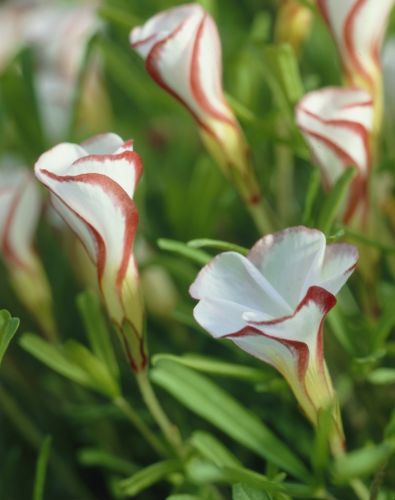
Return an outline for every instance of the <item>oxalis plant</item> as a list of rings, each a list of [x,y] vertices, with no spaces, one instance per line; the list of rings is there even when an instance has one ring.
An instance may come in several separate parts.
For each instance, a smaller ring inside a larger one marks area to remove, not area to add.
[[[180,500],[395,499],[395,218],[394,177],[395,77],[394,0],[208,0],[185,4],[171,0],[104,0],[100,2],[4,1],[0,8],[2,47],[0,54],[0,252],[1,256],[0,321],[0,500],[81,500],[130,498]]]

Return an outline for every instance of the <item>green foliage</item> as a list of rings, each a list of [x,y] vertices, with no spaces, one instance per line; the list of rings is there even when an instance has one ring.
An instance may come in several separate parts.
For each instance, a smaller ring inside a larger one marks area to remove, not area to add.
[[[208,421],[220,430],[256,453],[288,471],[296,477],[303,478],[307,477],[307,472],[300,460],[292,454],[288,448],[253,414],[247,410],[228,394],[210,380],[182,365],[163,359],[151,372],[151,376],[154,382],[164,388],[190,410]]]
[[[19,324],[19,319],[11,317],[8,311],[2,310],[0,312],[0,366],[7,349],[18,328]]]
[[[52,436],[47,436],[44,440],[41,446],[37,462],[35,480],[34,485],[33,500],[44,500],[44,493],[45,481],[47,470],[47,465],[49,460],[51,448],[52,440]]]

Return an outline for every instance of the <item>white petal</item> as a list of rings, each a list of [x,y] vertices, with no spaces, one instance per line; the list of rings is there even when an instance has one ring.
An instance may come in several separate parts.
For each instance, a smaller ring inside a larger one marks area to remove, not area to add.
[[[289,304],[289,308],[293,311],[305,295],[309,287],[315,284],[324,258],[325,244],[325,236],[320,231],[299,226],[281,231],[272,235],[267,235],[257,242],[249,253],[248,258],[284,300]]]
[[[194,317],[198,324],[207,331],[215,338],[219,338],[241,330],[247,326],[246,322],[243,318],[246,309],[243,305],[227,300],[208,298],[204,298],[194,307]],[[265,317],[266,320],[271,319],[270,315]]]
[[[300,102],[296,111],[296,121],[330,185],[334,183],[347,166],[354,165],[358,168],[362,175],[366,176],[370,165],[370,151],[368,138],[373,126],[373,101],[365,91],[329,87],[319,91],[308,93]]]
[[[41,198],[36,181],[29,171],[26,169],[14,167],[0,170],[0,244],[7,253],[6,258],[10,258],[16,264],[29,266],[32,258],[32,243],[42,206]]]
[[[133,29],[130,38],[132,45],[146,61],[147,69],[155,81],[167,90],[176,95],[183,104],[188,107],[198,120],[207,123],[211,119],[217,119],[233,123],[235,122],[233,115],[226,103],[223,96],[221,80],[222,76],[221,59],[221,48],[217,28],[211,17],[197,4],[185,5],[164,12],[147,21],[144,26]]]
[[[368,81],[375,77],[371,74],[379,64],[378,53],[388,20],[390,12],[394,4],[394,0],[366,0],[362,2],[358,0],[317,0],[318,7],[330,26],[346,71],[350,73],[357,72]]]
[[[72,176],[88,174],[99,174],[107,177],[111,179],[124,189],[129,196],[133,197],[136,186],[142,171],[142,164],[139,156],[133,150],[130,142],[126,143],[116,135],[107,134],[100,139],[97,136],[92,139],[93,144],[87,146],[97,150],[107,145],[116,148],[114,154],[98,154],[88,155],[87,151],[79,145],[68,143],[64,143],[54,147],[40,157],[35,166],[35,170],[37,178],[45,183],[42,173],[47,171],[53,174],[64,176]]]
[[[118,150],[124,145],[124,141],[119,135],[112,133],[106,133],[97,135],[81,143],[81,145],[85,151],[89,154],[101,155],[105,155],[114,154]]]
[[[54,201],[56,207],[70,226],[75,230],[98,267],[98,271],[101,276],[107,271],[115,277],[121,272],[124,276],[127,270],[124,266],[128,264],[132,252],[132,248],[137,221],[137,213],[132,201],[123,190],[112,181],[107,179],[103,176],[93,177],[88,175],[82,178],[74,177],[54,177],[43,175],[43,181],[50,190],[62,203]]]
[[[327,290],[335,296],[345,283],[355,268],[358,258],[358,252],[355,246],[344,244],[333,244],[328,246],[327,246],[323,263],[319,278],[317,281],[317,285]]]
[[[41,155],[35,165],[35,173],[39,180],[41,180],[41,172],[46,171],[57,174],[63,174],[73,163],[73,162],[87,155],[87,153],[80,145],[69,143],[61,143]]]
[[[271,317],[282,316],[291,313],[292,310],[273,287],[249,261],[248,259],[235,252],[226,252],[219,255],[203,268],[190,288],[190,294],[197,299],[219,299],[232,302],[243,306],[243,312],[247,312],[252,310],[267,312]]]

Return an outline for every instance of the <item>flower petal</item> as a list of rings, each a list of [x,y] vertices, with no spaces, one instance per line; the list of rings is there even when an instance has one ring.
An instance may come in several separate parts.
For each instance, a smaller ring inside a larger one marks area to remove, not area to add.
[[[305,295],[309,287],[315,284],[323,261],[326,242],[323,233],[314,229],[299,226],[265,236],[254,245],[249,253],[248,258],[262,274],[271,285],[286,302],[293,311]]]
[[[272,286],[259,272],[251,263],[247,258],[235,252],[226,252],[219,255],[209,264],[203,268],[190,288],[190,294],[197,299],[205,299],[214,300],[219,299],[237,304],[243,307],[244,312],[253,310],[262,311],[266,311],[271,317],[287,315],[293,311]]]
[[[89,154],[100,155],[106,155],[113,154],[119,150],[124,144],[124,140],[118,135],[114,133],[104,133],[95,136],[87,140],[82,142],[81,145],[85,151]]]
[[[31,265],[33,256],[32,243],[42,206],[41,197],[35,179],[27,169],[14,167],[0,170],[0,245],[6,259],[10,262],[21,267],[28,267]]]
[[[371,162],[369,135],[373,127],[373,102],[369,94],[361,90],[329,87],[318,91],[308,93],[299,103],[296,113],[296,121],[321,168],[328,184],[333,185],[343,172],[345,167],[355,165],[362,175],[366,176]]]
[[[321,270],[319,279],[317,281],[317,286],[324,288],[334,295],[336,295],[348,279],[354,270],[356,266],[358,258],[358,250],[354,246],[346,244],[333,244],[326,247],[324,261]]]
[[[350,84],[356,84],[359,78],[363,80],[373,89],[378,68],[380,64],[379,57],[380,47],[390,12],[394,4],[394,0],[382,0],[378,2],[374,0],[317,0],[317,6],[328,24],[337,45],[348,80]]]
[[[130,39],[131,45],[146,61],[146,67],[152,78],[161,86],[188,107],[198,121],[207,126],[210,119],[217,119],[230,123],[233,127],[236,123],[234,117],[224,99],[221,82],[221,48],[217,28],[211,17],[197,4],[191,4],[174,8],[161,13],[147,21],[144,26],[136,28],[131,32]]]

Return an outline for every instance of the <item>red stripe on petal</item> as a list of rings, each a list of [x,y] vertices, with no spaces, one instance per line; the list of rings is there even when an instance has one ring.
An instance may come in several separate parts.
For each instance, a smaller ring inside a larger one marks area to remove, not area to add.
[[[192,92],[201,108],[213,118],[217,120],[225,122],[232,126],[235,126],[235,121],[231,117],[227,116],[220,112],[212,105],[204,92],[201,80],[201,76],[199,56],[201,41],[206,24],[209,18],[206,12],[198,28],[192,52],[190,72],[190,84]],[[222,102],[226,107],[227,105],[222,96]]]
[[[126,274],[131,254],[138,223],[138,211],[133,201],[119,185],[111,179],[104,175],[95,173],[81,174],[73,176],[59,176],[47,170],[41,170],[42,174],[61,183],[66,182],[79,182],[97,186],[101,188],[106,195],[111,197],[115,204],[120,208],[123,215],[125,228],[123,246],[123,256],[118,268],[116,282],[116,286],[119,288]],[[105,243],[103,236],[89,223],[78,214],[66,203],[60,198],[63,203],[67,206],[85,223],[95,236]],[[100,278],[102,278],[105,266],[105,254],[101,251],[98,255],[98,262],[97,262]]]
[[[366,0],[356,0],[356,2],[350,11],[344,24],[343,33],[344,43],[352,64],[360,75],[362,75],[370,85],[372,87],[375,85],[370,74],[366,70],[360,60],[356,51],[353,38],[354,32],[354,24],[358,15],[359,11],[365,6]],[[352,75],[350,75],[350,76],[352,80]]]
[[[28,267],[25,262],[22,261],[15,252],[10,241],[10,234],[11,228],[13,221],[14,216],[18,207],[20,201],[23,195],[26,188],[28,187],[31,180],[27,175],[26,180],[19,185],[14,195],[5,221],[1,244],[3,253],[5,258],[12,264],[22,269],[28,270]],[[3,190],[8,192],[8,189]]]

